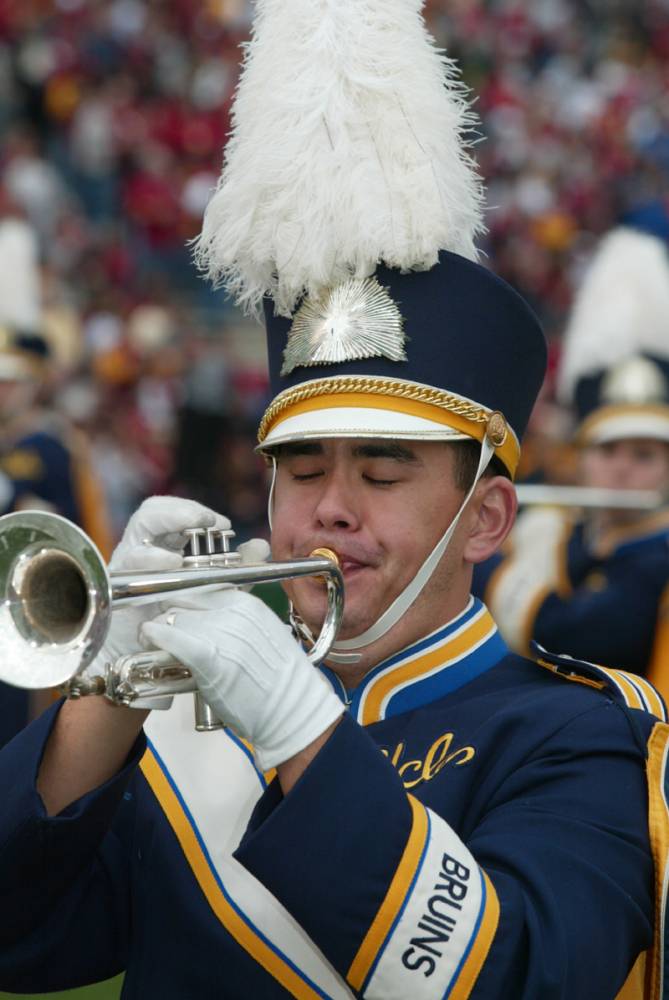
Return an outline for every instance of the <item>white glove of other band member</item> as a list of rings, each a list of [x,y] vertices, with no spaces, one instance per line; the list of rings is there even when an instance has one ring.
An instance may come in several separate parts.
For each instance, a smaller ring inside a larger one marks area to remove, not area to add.
[[[343,713],[344,707],[324,677],[312,664],[285,624],[257,597],[235,590],[218,593],[217,610],[187,610],[177,607],[141,627],[143,640],[172,654],[192,670],[202,694],[218,718],[253,745],[260,768],[265,771],[290,759],[324,733]]]

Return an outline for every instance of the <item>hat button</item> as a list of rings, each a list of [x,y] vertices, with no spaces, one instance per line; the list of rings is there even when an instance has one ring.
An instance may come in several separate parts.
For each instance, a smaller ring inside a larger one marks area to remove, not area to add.
[[[486,435],[491,444],[496,448],[501,447],[506,441],[508,434],[508,428],[506,420],[503,414],[499,411],[495,411],[490,414],[487,422],[486,431]]]

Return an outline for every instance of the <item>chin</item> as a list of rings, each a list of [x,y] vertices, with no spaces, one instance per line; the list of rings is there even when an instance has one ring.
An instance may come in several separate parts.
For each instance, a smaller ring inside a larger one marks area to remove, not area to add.
[[[309,628],[317,631],[321,626],[327,612],[327,600],[324,592],[312,593],[310,587],[297,587],[287,590],[288,596],[293,605],[296,612]]]
[[[384,609],[378,606],[371,607],[368,587],[356,587],[356,581],[345,584],[345,607],[343,619],[338,635],[342,639],[352,638],[361,634],[374,624]],[[305,580],[290,589],[289,595],[298,614],[315,635],[319,632],[325,618],[327,607],[327,600],[323,587],[311,580]]]
[[[371,619],[367,608],[365,615],[356,615],[352,608],[350,612],[345,612],[337,638],[344,639],[352,638],[363,633],[373,624],[376,619]],[[302,607],[295,605],[296,610],[305,623],[316,636],[320,632],[326,613],[326,605],[324,601],[316,610],[312,604]]]

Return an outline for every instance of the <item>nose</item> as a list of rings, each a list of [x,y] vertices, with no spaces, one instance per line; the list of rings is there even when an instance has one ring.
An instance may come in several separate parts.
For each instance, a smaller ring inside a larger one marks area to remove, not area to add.
[[[610,468],[614,486],[620,488],[624,488],[629,485],[634,472],[634,468],[633,464],[630,460],[629,455],[621,449],[618,449],[613,457]]]
[[[314,517],[318,528],[329,530],[335,529],[339,530],[354,531],[360,526],[360,515],[353,485],[344,471],[340,469],[331,471],[323,480],[323,487],[314,511]]]

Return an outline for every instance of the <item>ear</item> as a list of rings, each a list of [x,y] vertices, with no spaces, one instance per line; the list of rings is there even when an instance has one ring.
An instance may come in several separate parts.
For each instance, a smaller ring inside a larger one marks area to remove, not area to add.
[[[503,476],[483,477],[478,484],[470,505],[469,532],[463,553],[464,561],[474,564],[483,562],[499,549],[508,535],[514,523],[518,506],[516,491],[510,480]]]

